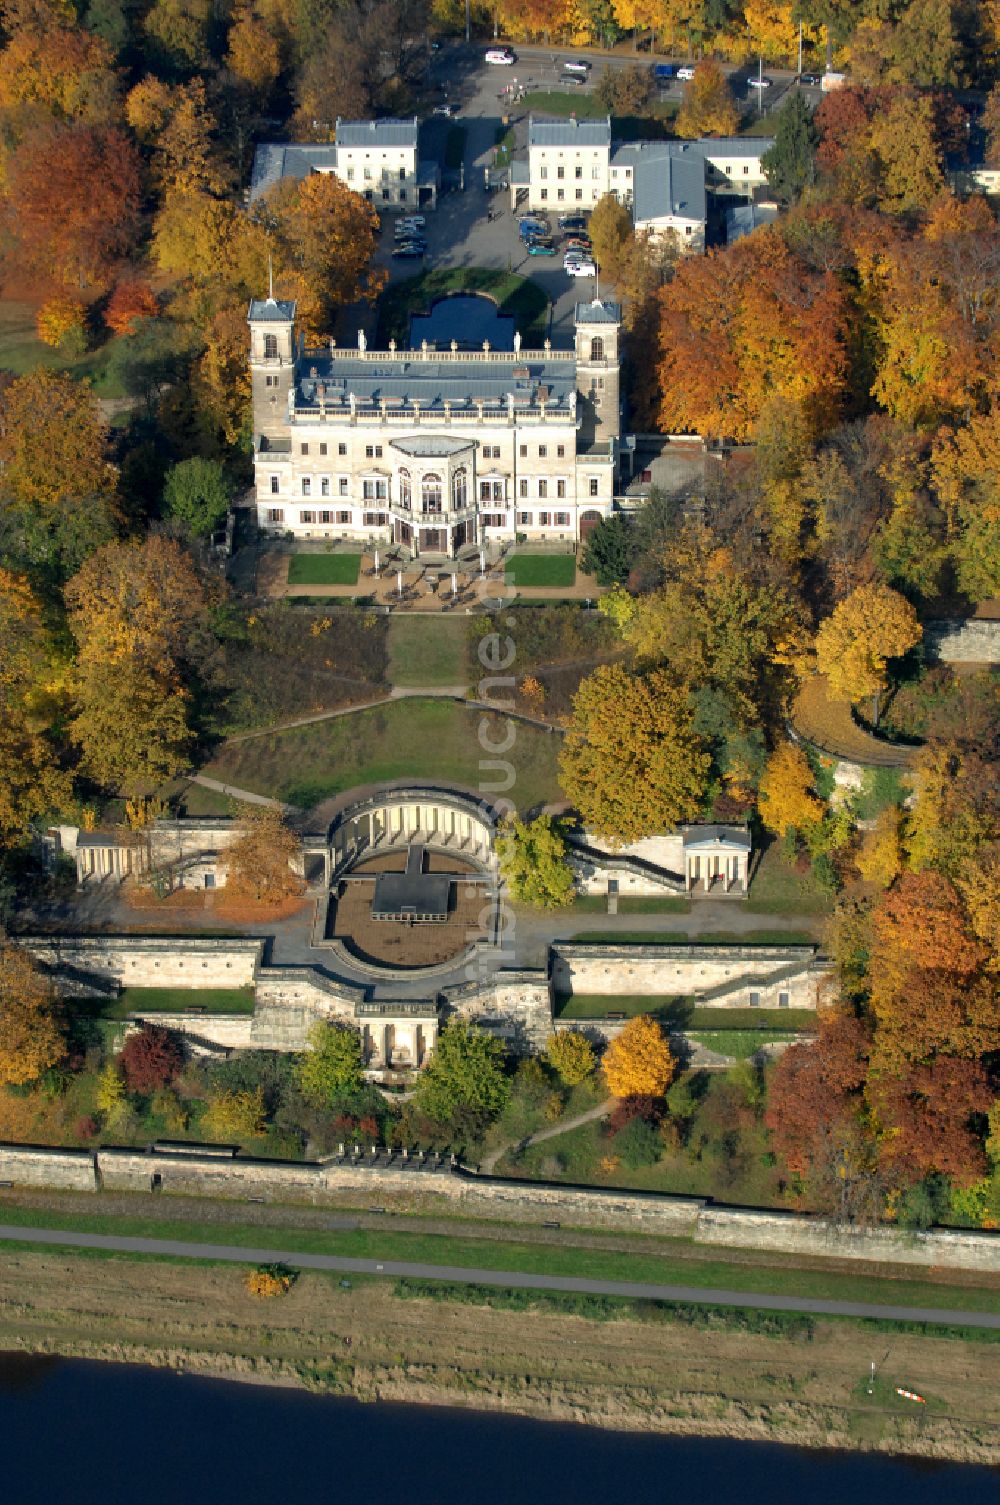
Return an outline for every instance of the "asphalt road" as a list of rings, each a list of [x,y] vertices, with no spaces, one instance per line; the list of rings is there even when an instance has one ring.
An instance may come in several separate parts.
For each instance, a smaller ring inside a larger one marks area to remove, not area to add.
[[[230,1262],[240,1264],[284,1264],[292,1267],[340,1273],[435,1279],[509,1288],[618,1296],[629,1298],[687,1302],[838,1317],[876,1318],[984,1328],[1000,1330],[1000,1313],[912,1307],[825,1300],[676,1285],[611,1281],[400,1261],[380,1261],[270,1249],[221,1245],[0,1225],[0,1241]]]

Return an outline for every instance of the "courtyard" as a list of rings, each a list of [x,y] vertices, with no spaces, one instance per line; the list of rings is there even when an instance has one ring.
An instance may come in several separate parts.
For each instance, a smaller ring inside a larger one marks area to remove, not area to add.
[[[451,883],[446,917],[441,923],[425,924],[399,920],[374,920],[371,910],[378,874],[401,874],[405,871],[406,851],[385,852],[355,866],[349,878],[341,880],[330,900],[326,928],[326,938],[342,942],[351,955],[363,963],[413,970],[438,965],[463,952],[469,945],[487,935],[492,910],[483,881],[473,865],[450,853],[429,851],[424,854],[424,872],[430,874],[462,874],[468,880]]]

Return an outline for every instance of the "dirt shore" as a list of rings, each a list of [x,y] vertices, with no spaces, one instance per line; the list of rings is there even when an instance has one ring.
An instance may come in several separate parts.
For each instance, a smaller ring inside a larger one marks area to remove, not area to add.
[[[155,1365],[371,1399],[468,1407],[637,1431],[759,1439],[811,1446],[873,1450],[1000,1465],[1000,1345],[885,1331],[820,1319],[794,1333],[743,1332],[736,1318],[702,1317],[696,1326],[675,1317],[602,1321],[545,1310],[508,1312],[451,1301],[400,1298],[391,1282],[352,1280],[349,1286],[317,1274],[302,1274],[288,1295],[265,1303],[246,1294],[239,1270],[212,1266],[5,1250],[0,1261],[0,1348]],[[926,1396],[922,1408],[895,1396],[896,1384]],[[871,1360],[879,1367],[875,1394],[865,1394]]]

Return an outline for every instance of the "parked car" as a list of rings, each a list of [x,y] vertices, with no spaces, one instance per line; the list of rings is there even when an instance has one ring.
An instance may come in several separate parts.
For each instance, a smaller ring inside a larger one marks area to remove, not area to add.
[[[772,87],[772,80],[767,77],[760,77],[754,78],[752,77],[748,79],[748,87],[757,90],[764,90]]]
[[[688,82],[694,79],[695,73],[694,67],[689,65],[684,65],[677,68],[676,76],[679,81]]]
[[[564,242],[564,250],[579,250],[588,252],[592,252],[592,242],[588,236],[573,235]]]
[[[572,86],[585,87],[588,83],[588,78],[584,75],[582,76],[575,73],[564,73],[561,77],[560,83],[564,86]]]
[[[568,252],[563,259],[563,265],[567,268],[592,259],[586,252]]]
[[[435,116],[439,116],[447,119],[451,119],[455,113],[453,107],[449,103],[444,103],[434,107],[432,113]]]
[[[586,75],[590,70],[592,66],[590,62],[582,59],[569,59],[563,62],[563,71]]]
[[[799,80],[800,85],[810,87],[820,85],[820,76],[813,73],[804,73],[799,76]]]
[[[415,258],[423,258],[426,253],[426,247],[423,243],[405,242],[395,248],[391,254],[394,259]]]
[[[532,237],[543,236],[549,234],[549,226],[541,222],[522,220],[519,225],[519,233],[521,238],[525,240]]]
[[[552,256],[556,255],[556,248],[548,242],[540,240],[528,242],[527,249],[528,254],[534,256]]]
[[[574,277],[595,277],[597,272],[596,265],[591,261],[578,261],[565,266],[566,273]]]
[[[511,48],[489,48],[485,54],[485,63],[493,65],[510,66],[516,62],[516,56]]]
[[[674,80],[677,75],[677,66],[669,63],[657,63],[652,66],[652,75],[655,81],[659,83],[665,83]]]
[[[402,217],[397,223],[407,226],[421,229],[426,226],[426,217],[420,214],[409,214]]]
[[[558,220],[558,227],[563,231],[585,230],[586,226],[586,220],[583,216],[577,215],[569,215],[565,216],[560,216]]]

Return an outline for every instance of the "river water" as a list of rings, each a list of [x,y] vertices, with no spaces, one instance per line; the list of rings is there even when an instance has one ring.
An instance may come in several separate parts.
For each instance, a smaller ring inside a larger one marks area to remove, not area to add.
[[[703,1505],[992,1505],[1000,1502],[1000,1471],[722,1440],[662,1438],[462,1411],[399,1405],[367,1405],[300,1392],[178,1375],[163,1370],[0,1353],[0,1498],[4,1505],[288,1505],[616,1505],[668,1505],[683,1500]]]

